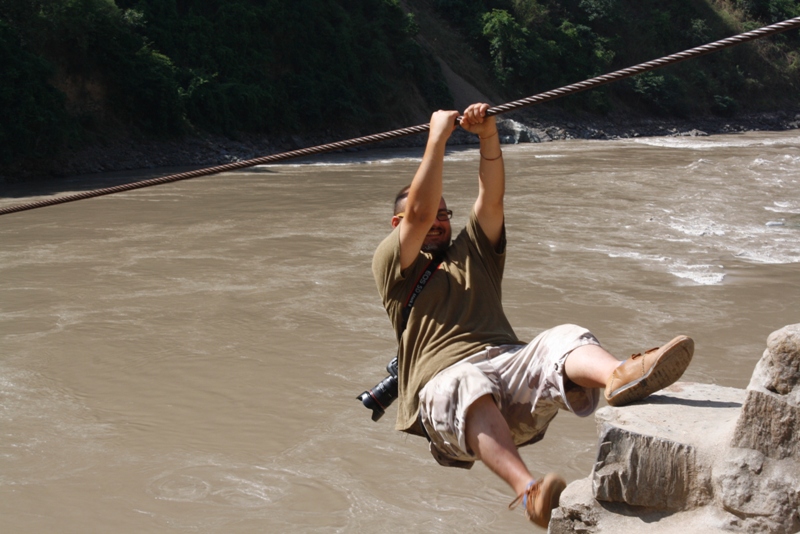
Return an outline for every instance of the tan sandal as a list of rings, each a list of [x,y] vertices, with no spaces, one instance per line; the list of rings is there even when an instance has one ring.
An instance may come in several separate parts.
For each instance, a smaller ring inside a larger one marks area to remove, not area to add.
[[[552,509],[558,507],[560,495],[566,487],[566,483],[564,479],[555,473],[549,473],[540,481],[531,481],[524,492],[515,498],[509,506],[509,510],[513,510],[521,501],[524,507],[526,517],[535,524],[542,527],[547,527],[550,521]]]

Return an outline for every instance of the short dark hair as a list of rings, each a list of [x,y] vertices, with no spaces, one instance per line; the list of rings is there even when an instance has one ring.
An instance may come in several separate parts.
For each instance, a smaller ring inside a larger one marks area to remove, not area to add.
[[[394,203],[394,210],[393,214],[395,215],[403,211],[402,207],[405,201],[408,196],[411,185],[411,183],[402,188],[396,195]]]

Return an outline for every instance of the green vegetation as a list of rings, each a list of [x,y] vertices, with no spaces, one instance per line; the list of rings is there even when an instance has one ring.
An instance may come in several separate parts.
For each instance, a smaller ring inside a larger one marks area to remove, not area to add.
[[[422,112],[453,105],[440,68],[427,46],[437,35],[420,36],[415,16],[405,13],[397,0],[0,0],[0,107],[0,168],[12,168],[21,161],[47,158],[66,147],[78,147],[107,136],[165,138],[206,131],[234,136],[241,132],[272,134],[378,131],[382,128],[405,126]],[[493,90],[512,100],[800,15],[799,0],[407,0],[416,9],[431,9],[462,36],[465,50],[492,71]],[[603,114],[615,110],[683,117],[704,114],[732,115],[738,112],[796,108],[800,85],[800,39],[797,30],[647,74],[558,102],[566,109]]]
[[[462,30],[479,53],[490,59],[495,79],[510,97],[519,98],[664,56],[772,23],[800,16],[800,2],[796,0],[670,0],[431,0],[440,17]],[[800,39],[796,30],[753,44],[744,45],[672,67],[644,74],[620,83],[561,101],[559,105],[603,114],[615,108],[632,108],[649,114],[684,117],[712,113],[729,116],[738,110],[757,111],[780,109],[787,106],[797,107],[797,95],[800,91]]]
[[[51,154],[68,145],[78,146],[104,136],[173,136],[200,130],[235,136],[236,132],[287,133],[384,127],[405,120],[403,105],[413,93],[424,108],[451,107],[453,102],[436,61],[413,39],[416,28],[413,19],[401,10],[397,0],[115,0],[0,0],[0,65],[3,69],[0,98],[5,113],[0,127],[0,165]]]
[[[0,165],[10,164],[21,150],[32,156],[39,151],[46,151],[48,147],[61,145],[65,136],[65,130],[69,130],[72,124],[65,110],[65,99],[63,94],[48,84],[48,79],[52,74],[52,66],[39,56],[20,48],[20,35],[4,21],[0,19],[0,70],[3,78],[0,87],[0,107],[3,111],[2,127],[0,127]]]
[[[119,7],[142,13],[145,21],[144,35],[176,65],[175,77],[178,82],[187,120],[196,127],[227,133],[233,131],[286,132],[341,125],[357,127],[367,124],[389,124],[391,112],[404,91],[415,85],[426,87],[425,79],[440,74],[430,58],[426,58],[414,38],[414,22],[401,11],[396,0],[261,0],[117,0]],[[424,95],[429,105],[449,104],[446,90],[440,83]]]

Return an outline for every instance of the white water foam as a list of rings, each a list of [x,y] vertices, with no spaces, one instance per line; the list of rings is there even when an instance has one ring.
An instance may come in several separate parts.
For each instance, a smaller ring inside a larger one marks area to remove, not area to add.
[[[724,267],[720,266],[710,265],[705,264],[691,265],[683,264],[679,262],[675,262],[669,268],[669,272],[676,277],[689,280],[699,285],[716,285],[722,283],[725,277],[725,272],[717,272]]]
[[[717,236],[722,236],[726,235],[726,228],[713,221],[700,217],[693,220],[681,219],[674,217],[670,217],[669,227],[685,235],[694,237]]]
[[[697,150],[719,149],[726,148],[763,147],[768,147],[788,144],[797,146],[800,142],[800,136],[796,137],[782,137],[778,139],[768,139],[760,138],[756,140],[744,137],[738,139],[727,135],[723,138],[715,137],[698,137],[683,136],[679,137],[652,137],[631,139],[632,143],[658,147]]]
[[[725,277],[724,266],[700,263],[696,264],[690,264],[682,260],[668,257],[663,255],[641,253],[633,251],[606,251],[607,256],[611,258],[623,258],[637,261],[654,270],[665,271],[678,278],[688,280],[698,285],[714,285],[722,283]]]
[[[773,205],[764,207],[765,210],[777,213],[794,214],[800,214],[800,202],[778,201],[773,201]]]

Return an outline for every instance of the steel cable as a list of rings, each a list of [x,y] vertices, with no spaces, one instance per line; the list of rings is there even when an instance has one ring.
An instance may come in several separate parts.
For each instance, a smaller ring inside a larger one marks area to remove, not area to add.
[[[153,186],[277,162],[299,157],[329,152],[425,132],[429,130],[429,123],[386,132],[247,160],[105,188],[54,197],[38,201],[0,208],[0,215],[12,213]],[[790,30],[800,26],[800,17],[791,19],[690,49],[590,79],[490,108],[487,115],[496,115],[584,91],[625,78],[701,56],[732,46]]]

